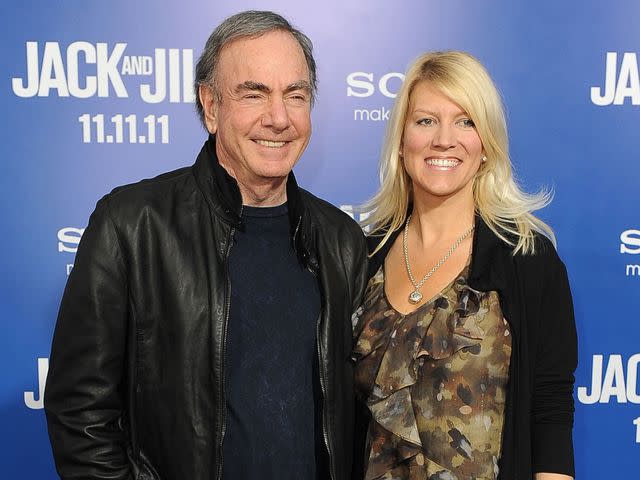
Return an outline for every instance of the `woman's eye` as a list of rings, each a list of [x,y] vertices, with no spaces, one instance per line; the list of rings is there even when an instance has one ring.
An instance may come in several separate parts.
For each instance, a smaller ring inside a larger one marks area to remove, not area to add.
[[[415,122],[419,125],[421,125],[428,126],[433,125],[434,122],[433,119],[429,118],[423,118]]]
[[[473,120],[466,118],[462,119],[461,119],[459,123],[464,127],[470,128],[474,128],[475,126],[475,122],[474,124]]]

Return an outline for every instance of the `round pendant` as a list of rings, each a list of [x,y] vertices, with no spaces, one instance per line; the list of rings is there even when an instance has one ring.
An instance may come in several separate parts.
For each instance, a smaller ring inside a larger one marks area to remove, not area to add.
[[[420,292],[416,290],[410,294],[408,298],[410,303],[415,304],[419,303],[422,300],[423,296]]]

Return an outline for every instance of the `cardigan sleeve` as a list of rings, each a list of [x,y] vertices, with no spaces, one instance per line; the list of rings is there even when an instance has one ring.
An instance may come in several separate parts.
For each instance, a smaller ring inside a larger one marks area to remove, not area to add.
[[[574,372],[577,365],[577,339],[572,299],[566,269],[551,244],[538,258],[542,262],[541,295],[538,343],[535,359],[531,419],[532,423],[532,462],[533,472],[551,472],[575,476],[572,435],[574,404],[573,396]]]

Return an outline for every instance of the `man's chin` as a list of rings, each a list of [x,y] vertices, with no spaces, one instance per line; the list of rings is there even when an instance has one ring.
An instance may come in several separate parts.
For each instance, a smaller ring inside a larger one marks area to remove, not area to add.
[[[297,162],[291,159],[281,159],[277,160],[264,158],[259,161],[258,169],[256,167],[256,173],[266,178],[278,178],[287,177]]]
[[[271,180],[275,182],[282,180],[287,178],[292,169],[288,168],[287,169],[269,170],[264,170],[257,172],[259,177],[267,181]]]

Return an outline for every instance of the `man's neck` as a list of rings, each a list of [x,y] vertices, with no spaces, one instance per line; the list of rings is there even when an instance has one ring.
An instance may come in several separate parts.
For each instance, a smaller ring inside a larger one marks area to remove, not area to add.
[[[243,205],[259,207],[267,207],[280,205],[287,200],[286,187],[288,176],[280,177],[272,177],[268,178],[251,176],[251,178],[245,178],[242,171],[236,171],[222,160],[218,153],[219,163],[231,177],[235,179],[241,194]]]
[[[286,183],[287,177],[269,182],[263,185],[248,185],[236,179],[242,198],[243,205],[258,207],[268,207],[280,205],[286,202],[287,198],[286,191]]]

